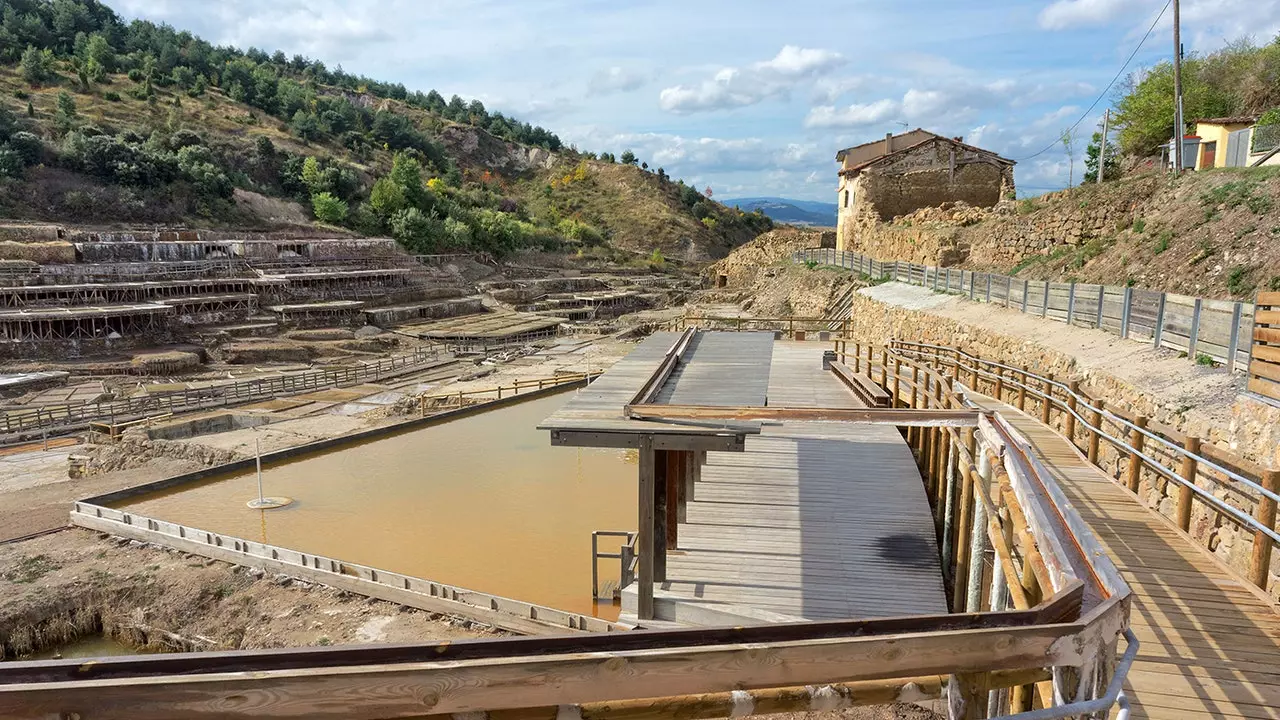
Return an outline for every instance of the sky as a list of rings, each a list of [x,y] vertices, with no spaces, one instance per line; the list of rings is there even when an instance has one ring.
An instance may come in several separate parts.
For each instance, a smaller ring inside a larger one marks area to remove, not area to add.
[[[1014,173],[1021,194],[1037,194],[1080,182],[1085,148],[1113,94],[1103,92],[1161,11],[1166,0],[732,0],[379,0],[219,0],[117,0],[111,5],[126,18],[141,17],[195,32],[211,42],[303,54],[353,73],[472,100],[549,129],[582,151],[634,151],[641,160],[724,198],[774,196],[835,202],[837,150],[917,127],[956,137],[1019,161]],[[1209,52],[1245,35],[1266,44],[1280,32],[1280,0],[1182,0],[1183,42],[1189,52]],[[1138,72],[1172,56],[1172,11],[1166,12],[1128,69]],[[1057,137],[1078,122],[1074,167]]]

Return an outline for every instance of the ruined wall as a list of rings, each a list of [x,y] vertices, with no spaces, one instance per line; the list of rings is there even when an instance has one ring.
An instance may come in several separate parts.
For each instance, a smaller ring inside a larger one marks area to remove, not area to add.
[[[962,201],[978,207],[993,207],[1000,199],[1002,173],[999,167],[986,163],[961,165],[952,173],[944,161],[941,167],[933,166],[897,174],[889,169],[871,171],[863,174],[863,192],[859,202],[870,203],[880,220],[887,221],[925,207],[934,207],[944,203]]]
[[[1180,432],[1202,438],[1205,442],[1267,467],[1280,467],[1280,409],[1240,394],[1231,408],[1232,420],[1226,427],[1191,408],[1185,407],[1179,399],[1159,397],[1105,372],[1083,369],[1072,356],[1011,335],[1005,335],[920,311],[889,305],[855,293],[851,311],[853,340],[881,345],[889,338],[903,338],[957,347],[984,358],[1016,366],[1026,366],[1041,374],[1052,373],[1057,380],[1080,379],[1082,391],[1090,397],[1105,399],[1108,407],[1144,416]],[[1239,571],[1247,568],[1251,549],[1251,533],[1240,533],[1234,525],[1221,521],[1200,503],[1194,503],[1191,534]],[[1145,472],[1138,492],[1145,503],[1172,518],[1176,502],[1177,487]],[[1205,488],[1247,512],[1253,512],[1255,498],[1202,482]],[[1101,443],[1100,462],[1116,476],[1124,469],[1126,460],[1105,442]],[[1272,564],[1272,594],[1280,598],[1280,585],[1275,578],[1280,569],[1280,553]],[[1077,428],[1077,443],[1083,448],[1087,436]],[[1027,411],[1038,416],[1037,406],[1029,397]],[[1061,431],[1064,421],[1055,414],[1055,426]],[[984,390],[990,393],[990,384],[984,384]]]

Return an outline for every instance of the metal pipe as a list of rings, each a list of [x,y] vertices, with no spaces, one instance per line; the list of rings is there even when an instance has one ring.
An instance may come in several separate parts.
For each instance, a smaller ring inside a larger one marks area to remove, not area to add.
[[[1106,712],[1114,705],[1119,705],[1121,709],[1116,720],[1127,720],[1129,713],[1129,703],[1123,692],[1123,685],[1139,650],[1139,642],[1132,630],[1126,629],[1123,634],[1127,644],[1126,651],[1118,663],[1105,692],[1101,697],[1081,702],[1076,702],[1012,715],[1002,716],[992,720],[1055,720]]]

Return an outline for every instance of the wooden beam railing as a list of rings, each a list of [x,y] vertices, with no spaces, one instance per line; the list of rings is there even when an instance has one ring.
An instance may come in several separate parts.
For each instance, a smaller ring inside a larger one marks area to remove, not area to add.
[[[419,410],[422,417],[433,411],[453,407],[460,407],[467,404],[467,399],[489,396],[499,400],[526,392],[537,391],[562,385],[589,381],[600,376],[600,371],[557,375],[550,377],[517,379],[506,385],[499,385],[482,388],[445,393],[436,393],[419,397]]]
[[[1251,536],[1252,549],[1247,567],[1240,568],[1250,582],[1263,589],[1267,588],[1273,551],[1280,542],[1280,533],[1276,529],[1275,507],[1280,499],[1280,470],[1270,469],[1138,415],[1110,407],[1080,390],[1078,381],[1064,382],[1027,371],[1025,378],[1010,381],[1008,372],[1023,370],[974,355],[956,348],[908,341],[892,341],[896,353],[922,361],[965,379],[970,388],[978,392],[989,391],[996,399],[1009,400],[1010,391],[1041,403],[1043,423],[1061,419],[1064,436],[1078,447],[1081,434],[1085,439],[1083,450],[1090,461],[1136,493],[1144,477],[1177,488],[1174,519],[1183,531],[1190,531],[1193,511],[1200,506],[1218,519],[1232,523]],[[1101,463],[1099,446],[1102,440],[1115,450],[1125,468],[1120,472]],[[1218,497],[1215,488],[1228,497]]]

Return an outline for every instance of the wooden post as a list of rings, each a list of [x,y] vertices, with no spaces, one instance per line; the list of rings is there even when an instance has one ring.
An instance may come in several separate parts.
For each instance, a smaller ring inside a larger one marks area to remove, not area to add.
[[[1088,447],[1087,456],[1090,463],[1096,465],[1098,464],[1098,459],[1100,440],[1100,432],[1102,427],[1103,417],[1102,411],[1105,405],[1104,401],[1100,399],[1094,401],[1097,409],[1092,412],[1091,417],[1091,430],[1088,442]]]
[[[1255,530],[1249,572],[1249,581],[1266,591],[1272,552],[1272,540],[1260,530]],[[1277,502],[1272,498],[1261,496],[1256,506],[1254,516],[1260,525],[1267,528],[1274,528],[1277,514]],[[1272,493],[1280,493],[1280,470],[1269,470],[1264,473],[1261,479],[1263,488]]]
[[[958,456],[958,465],[961,479],[960,500],[956,522],[956,538],[953,545],[955,558],[953,575],[952,611],[956,613],[965,612],[967,589],[970,543],[970,533],[972,510],[975,500],[973,494],[975,484],[970,464],[962,456]],[[972,438],[972,430],[967,428],[966,432]]]
[[[996,400],[1001,401],[1003,400],[1002,396],[1004,388],[1004,368],[999,366],[995,368],[996,372],[996,376],[994,396]]]
[[[654,542],[654,581],[660,583],[666,580],[666,550],[669,536],[668,527],[669,451],[654,450],[655,464],[654,505],[655,513]]]
[[[642,435],[640,442],[638,461],[639,471],[638,495],[639,505],[639,517],[636,546],[638,554],[638,591],[637,614],[639,620],[650,620],[654,618],[654,577],[655,523],[655,453],[652,447],[652,435]]]
[[[1041,422],[1046,425],[1049,425],[1051,420],[1051,413],[1055,388],[1053,381],[1053,373],[1047,373],[1043,385],[1044,397],[1042,398],[1041,417]]]
[[[665,451],[667,466],[665,475],[666,485],[665,549],[669,551],[677,549],[678,545],[678,528],[680,517],[681,497],[684,486],[685,451]],[[663,565],[665,569],[665,557]]]
[[[856,374],[861,372],[861,359],[862,349],[861,343],[855,343],[854,361],[854,365],[853,369]]]
[[[888,382],[888,374],[889,370],[888,365],[888,351],[887,347],[882,347],[881,354],[881,366],[882,370],[881,381],[881,386],[887,386]]]
[[[1142,460],[1138,455],[1143,449],[1145,442],[1145,435],[1137,429],[1129,429],[1129,444],[1131,448],[1126,467],[1125,483],[1132,492],[1138,492],[1140,481]],[[1139,428],[1146,428],[1149,419],[1144,416],[1138,416],[1133,423]]]
[[[1025,411],[1026,400],[1027,366],[1023,365],[1019,374],[1019,382],[1017,406],[1020,411]]]
[[[901,402],[900,381],[902,362],[900,357],[895,356],[894,361],[894,374],[892,392],[892,406],[896,408],[900,406]]]
[[[949,719],[954,720],[982,720],[988,717],[989,673],[961,673],[952,676],[949,687]]]
[[[1069,383],[1069,391],[1067,399],[1067,405],[1068,411],[1065,418],[1065,424],[1064,433],[1069,441],[1074,445],[1075,443],[1074,437],[1076,420],[1077,402],[1076,396],[1079,390],[1079,381],[1074,380]]]
[[[1201,438],[1188,436],[1184,444],[1184,449],[1193,455],[1191,456],[1183,456],[1180,476],[1191,485],[1180,485],[1176,509],[1178,526],[1184,531],[1190,531],[1193,491],[1190,486],[1195,484],[1198,462],[1194,456],[1199,454],[1201,443]]]
[[[979,379],[978,367],[979,365],[979,355],[973,352],[972,357],[973,365],[970,372],[970,389],[975,392],[979,391],[978,385]]]
[[[873,370],[874,348],[870,343],[866,347],[866,374],[868,379],[873,379]]]

